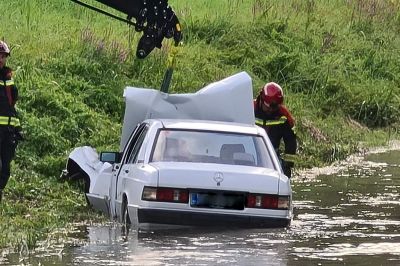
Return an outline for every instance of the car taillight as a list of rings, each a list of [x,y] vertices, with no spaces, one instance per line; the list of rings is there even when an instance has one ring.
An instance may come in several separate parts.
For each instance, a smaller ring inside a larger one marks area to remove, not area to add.
[[[142,200],[150,201],[169,202],[184,203],[188,203],[189,195],[188,191],[184,189],[171,188],[159,187],[145,187],[143,190],[142,196]]]
[[[248,194],[247,198],[246,207],[249,208],[273,209],[289,209],[290,201],[288,196],[269,195],[263,194]]]

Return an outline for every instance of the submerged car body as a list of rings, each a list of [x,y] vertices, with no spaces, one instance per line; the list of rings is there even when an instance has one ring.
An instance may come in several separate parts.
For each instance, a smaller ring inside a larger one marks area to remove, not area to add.
[[[98,155],[94,148],[88,147],[76,148],[70,155],[67,168],[69,174],[80,173],[88,180],[87,199],[94,208],[122,221],[136,225],[148,224],[207,225],[266,227],[284,227],[289,225],[292,218],[292,195],[290,181],[283,173],[277,156],[264,130],[250,122],[254,119],[248,115],[242,117],[247,123],[180,118],[152,118],[139,122],[134,129],[124,130],[131,133],[122,138],[120,152],[105,152]],[[253,107],[246,105],[244,112],[251,113]],[[126,112],[124,124],[128,123],[127,117],[131,112]],[[228,83],[225,79],[223,88]],[[246,86],[242,91],[249,90]]]

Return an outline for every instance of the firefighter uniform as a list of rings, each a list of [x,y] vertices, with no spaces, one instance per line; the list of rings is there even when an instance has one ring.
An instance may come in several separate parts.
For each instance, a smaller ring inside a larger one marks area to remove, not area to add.
[[[265,129],[268,135],[275,150],[282,160],[282,167],[285,173],[290,179],[291,175],[291,169],[294,165],[293,161],[291,161],[295,156],[296,153],[297,143],[296,137],[294,129],[294,120],[291,114],[287,108],[283,105],[279,105],[279,108],[275,111],[271,113],[267,113],[262,110],[261,106],[261,102],[260,95],[254,102],[254,106],[256,122],[257,125]],[[284,155],[279,155],[279,148],[281,140],[283,140],[285,146],[284,149]]]
[[[20,128],[20,122],[16,115],[15,104],[18,98],[18,91],[14,83],[11,69],[5,66],[0,69],[0,152],[1,160],[0,183],[0,194],[6,185],[10,176],[10,165],[15,153],[17,142],[18,128]]]

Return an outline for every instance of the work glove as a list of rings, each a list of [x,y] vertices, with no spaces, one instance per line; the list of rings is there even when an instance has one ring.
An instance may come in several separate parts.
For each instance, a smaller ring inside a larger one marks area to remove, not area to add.
[[[19,141],[17,142],[25,140],[25,135],[23,131],[21,126],[16,126],[18,127],[14,127],[13,134],[14,140]]]

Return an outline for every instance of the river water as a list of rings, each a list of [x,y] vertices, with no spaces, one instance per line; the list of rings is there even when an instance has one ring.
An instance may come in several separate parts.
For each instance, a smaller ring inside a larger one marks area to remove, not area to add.
[[[31,253],[10,254],[2,257],[1,264],[10,265],[400,265],[400,151],[390,151],[383,153],[376,153],[329,168],[330,174],[323,174],[315,175],[305,172],[293,179],[294,218],[290,229],[251,229],[236,230],[189,228],[137,231],[131,229],[128,233],[118,224],[86,226],[77,226],[76,232],[70,234],[69,244],[44,246]]]

